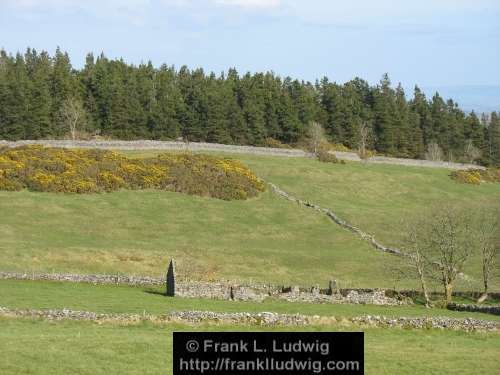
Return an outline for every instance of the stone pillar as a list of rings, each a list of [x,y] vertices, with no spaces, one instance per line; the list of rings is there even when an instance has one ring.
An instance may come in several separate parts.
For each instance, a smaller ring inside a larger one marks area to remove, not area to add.
[[[230,287],[230,292],[229,296],[230,300],[234,300],[235,298],[233,286]]]
[[[169,296],[175,296],[175,263],[174,259],[171,259],[169,265],[168,270],[166,276],[166,295]]]

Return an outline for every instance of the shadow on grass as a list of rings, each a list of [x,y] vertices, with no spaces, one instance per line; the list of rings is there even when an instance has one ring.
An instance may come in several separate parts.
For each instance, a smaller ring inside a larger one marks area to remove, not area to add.
[[[157,295],[165,297],[167,297],[165,292],[164,291],[156,290],[158,289],[146,288],[148,289],[144,289],[143,291],[148,294]]]

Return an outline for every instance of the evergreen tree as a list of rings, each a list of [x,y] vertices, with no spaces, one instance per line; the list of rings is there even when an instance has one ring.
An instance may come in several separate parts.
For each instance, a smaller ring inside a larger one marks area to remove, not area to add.
[[[388,75],[385,74],[374,92],[374,106],[373,110],[374,122],[374,126],[377,137],[376,145],[378,150],[384,153],[391,154],[395,154],[397,151],[397,140],[396,125],[395,121],[396,117],[395,98],[394,90],[390,86],[390,81]]]
[[[181,136],[181,121],[184,110],[184,103],[176,82],[175,72],[173,68],[162,65],[155,77],[154,85],[155,89],[155,99],[152,106],[152,112],[149,117],[148,128],[153,139],[176,139]]]
[[[8,140],[27,139],[26,129],[26,125],[29,109],[30,84],[24,59],[22,55],[18,53],[15,58],[10,57],[2,52],[2,70],[4,70],[2,80],[0,87],[0,98],[1,118],[0,120],[2,137]]]
[[[45,138],[55,135],[51,120],[51,104],[52,99],[50,93],[50,76],[52,68],[49,55],[43,51],[39,56],[35,50],[28,49],[25,55],[28,77],[30,81],[28,97],[28,110],[25,121],[25,137],[32,139]]]
[[[500,167],[500,117],[496,111],[491,114],[490,121],[488,127],[488,133],[487,131],[489,150],[488,149],[489,158],[489,163],[495,166]]]
[[[50,81],[51,85],[50,89],[52,101],[51,102],[51,120],[54,127],[54,133],[57,135],[63,135],[65,128],[59,116],[63,103],[68,99],[79,95],[79,89],[78,84],[72,72],[72,68],[68,54],[61,51],[59,47],[58,47],[53,58],[53,67]]]

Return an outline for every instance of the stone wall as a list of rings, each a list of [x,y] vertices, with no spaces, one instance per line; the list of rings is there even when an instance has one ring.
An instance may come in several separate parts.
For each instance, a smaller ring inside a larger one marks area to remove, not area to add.
[[[233,153],[240,153],[262,155],[294,157],[312,157],[313,155],[302,150],[297,149],[273,148],[249,146],[228,145],[211,143],[197,142],[191,142],[187,144],[183,142],[171,141],[157,141],[149,140],[127,141],[81,141],[59,140],[24,140],[12,142],[0,140],[0,146],[15,147],[24,145],[39,144],[51,147],[86,148],[95,148],[125,150],[154,150],[177,151],[221,151]],[[408,159],[375,156],[367,159],[363,162],[370,163],[381,164],[390,164],[425,167],[454,169],[485,168],[480,166],[469,164],[430,161],[426,160]],[[362,161],[355,152],[341,152],[334,152],[338,159],[349,161]]]
[[[291,302],[314,303],[342,303],[388,305],[399,305],[412,303],[410,299],[394,291],[375,289],[341,289],[333,291],[327,288],[321,290],[319,287],[305,288],[257,284],[243,284],[223,282],[176,281],[175,288],[175,296],[187,298],[203,298],[261,302],[267,298],[275,298]],[[31,280],[39,280],[69,282],[82,282],[94,284],[124,284],[134,286],[152,286],[165,285],[165,278],[140,276],[110,275],[47,274],[33,273],[0,272],[0,279]]]
[[[419,295],[419,291],[411,290],[403,290],[397,291],[389,289],[353,288],[343,288],[337,289],[316,287],[306,288],[295,286],[287,286],[256,284],[246,284],[226,281],[214,282],[188,281],[176,281],[175,292],[176,296],[187,298],[202,298],[260,302],[270,297],[291,302],[316,303],[337,303],[395,305],[411,304],[413,298]],[[165,286],[166,282],[165,277],[136,276],[126,275],[90,275],[72,274],[5,272],[0,271],[0,279],[53,281],[62,282],[80,282],[94,284],[120,284],[132,286]],[[480,312],[485,309],[492,308],[493,313],[498,312],[499,306],[461,305],[455,305],[451,308],[463,311]],[[476,298],[483,293],[457,291],[452,294],[457,297]],[[488,293],[491,299],[500,299],[500,292]],[[433,293],[432,297],[436,299],[441,298],[443,294]]]
[[[489,305],[491,306],[486,305],[466,304],[458,304],[453,303],[446,305],[449,310],[459,311],[476,312],[491,314],[496,315],[500,315],[500,306],[496,305],[496,306]]]
[[[180,323],[187,324],[229,324],[267,326],[294,326],[352,324],[359,326],[371,326],[387,328],[438,329],[472,331],[491,331],[496,332],[500,327],[498,322],[468,318],[462,319],[443,317],[400,317],[394,318],[382,316],[373,316],[365,315],[356,317],[310,316],[298,314],[279,314],[270,312],[252,313],[231,313],[204,311],[185,311],[173,312],[163,315],[115,313],[98,313],[87,311],[77,311],[66,309],[61,310],[53,309],[44,310],[26,309],[11,309],[4,307],[0,307],[0,317],[38,319],[53,321],[72,320],[129,325],[136,324],[146,321],[156,324]]]
[[[368,242],[371,246],[380,251],[400,256],[405,254],[400,249],[387,247],[378,242],[373,235],[371,235],[365,232],[346,221],[341,218],[329,209],[321,207],[311,202],[302,200],[291,195],[281,189],[273,183],[268,183],[274,193],[286,199],[303,206],[311,208],[326,215],[328,217],[335,223],[345,229],[350,231],[362,239]]]
[[[142,276],[112,275],[85,275],[77,274],[33,273],[11,272],[0,272],[0,279],[31,280],[38,280],[66,282],[81,282],[95,284],[124,284],[134,286],[163,285],[165,284],[165,278]]]

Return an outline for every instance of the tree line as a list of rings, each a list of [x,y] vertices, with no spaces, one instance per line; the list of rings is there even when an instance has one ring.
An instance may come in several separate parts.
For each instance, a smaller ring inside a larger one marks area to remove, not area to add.
[[[399,83],[395,88],[386,74],[377,85],[372,86],[358,77],[342,85],[325,78],[312,83],[279,76],[272,72],[239,74],[234,68],[218,75],[201,70],[163,65],[156,69],[151,62],[138,65],[127,64],[121,59],[109,59],[102,54],[98,57],[88,54],[83,69],[74,69],[67,53],[57,49],[54,55],[28,48],[24,54],[12,55],[0,50],[0,140],[59,138],[70,134],[76,136],[76,126],[85,133],[123,139],[150,139],[165,140],[182,138],[187,140],[249,145],[280,144],[296,145],[305,137],[311,123],[321,124],[329,141],[352,149],[365,148],[384,154],[401,157],[442,159],[456,161],[476,161],[486,165],[500,165],[500,114],[495,112],[479,116],[474,112],[466,113],[451,99],[446,100],[437,93],[430,99],[416,86],[410,100]]]

